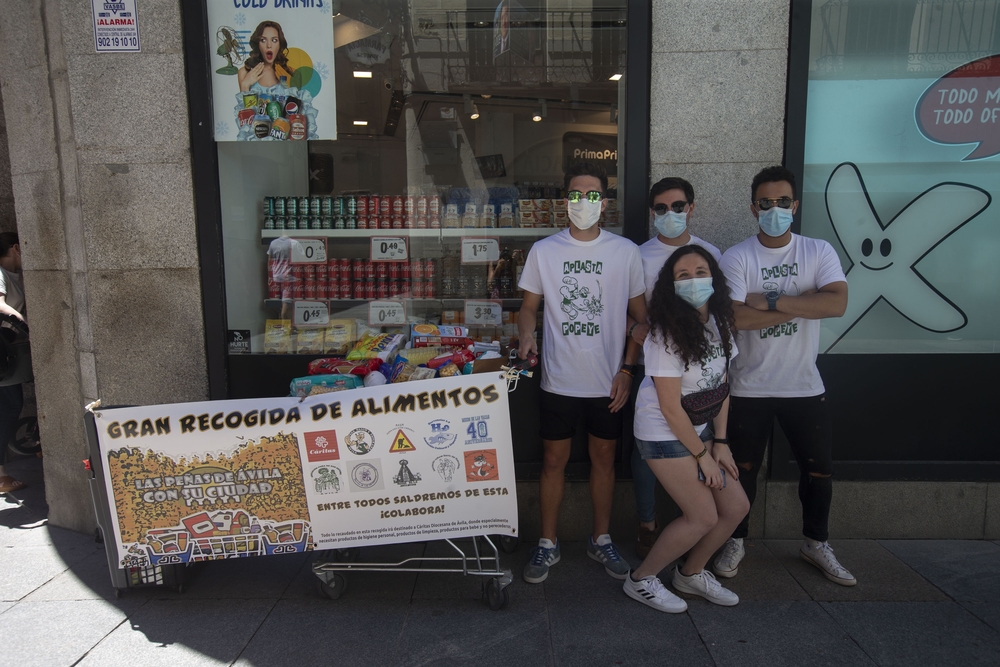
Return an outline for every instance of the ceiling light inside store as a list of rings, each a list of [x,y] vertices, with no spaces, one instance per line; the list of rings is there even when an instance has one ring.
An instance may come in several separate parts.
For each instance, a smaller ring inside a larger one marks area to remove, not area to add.
[[[479,96],[483,99],[489,99],[493,96],[490,94],[482,94]]]
[[[470,115],[470,119],[474,120],[478,119],[480,117],[480,113],[476,104],[474,102],[472,105],[472,111]]]
[[[532,119],[535,122],[540,122],[542,119],[542,113],[540,109],[539,109],[534,112]]]
[[[352,125],[359,126],[366,126],[368,125],[368,121],[364,120],[354,120]]]
[[[373,75],[371,71],[354,71],[353,74],[354,78],[358,78],[371,79]]]
[[[624,76],[620,73],[616,73],[609,77],[609,80],[614,81],[618,81]]]

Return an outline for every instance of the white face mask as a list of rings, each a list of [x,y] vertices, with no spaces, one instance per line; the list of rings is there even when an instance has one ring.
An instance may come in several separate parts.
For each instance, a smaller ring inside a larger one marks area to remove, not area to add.
[[[599,220],[602,210],[602,202],[591,202],[585,199],[575,202],[568,203],[568,213],[570,220],[574,226],[580,230],[587,230],[594,226]]]

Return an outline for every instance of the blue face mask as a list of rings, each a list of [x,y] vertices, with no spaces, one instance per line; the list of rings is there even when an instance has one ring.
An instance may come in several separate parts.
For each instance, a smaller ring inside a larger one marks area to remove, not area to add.
[[[712,277],[704,277],[684,280],[674,281],[675,289],[675,293],[682,299],[693,307],[699,308],[707,302],[714,292],[712,281]]]
[[[682,235],[686,229],[686,222],[687,212],[677,213],[669,209],[664,215],[655,215],[653,223],[657,231],[665,237],[671,239],[676,238]]]
[[[774,237],[781,237],[790,227],[793,220],[793,213],[791,208],[786,209],[774,206],[766,211],[760,211],[758,215],[758,222],[762,231],[769,236]]]

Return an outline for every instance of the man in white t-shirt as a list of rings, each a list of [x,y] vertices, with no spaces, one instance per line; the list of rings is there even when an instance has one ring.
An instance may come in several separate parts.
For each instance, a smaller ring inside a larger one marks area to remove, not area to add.
[[[651,218],[657,234],[639,247],[641,257],[646,288],[645,297],[647,307],[662,268],[671,255],[680,247],[693,244],[703,246],[719,262],[722,253],[715,246],[690,233],[689,225],[695,210],[695,197],[693,187],[687,180],[677,177],[668,177],[660,180],[651,187],[648,198]],[[635,550],[639,558],[645,558],[658,536],[655,508],[655,494],[656,478],[645,461],[640,456],[637,448],[633,446],[631,460],[633,483],[639,521]],[[644,341],[650,327],[645,322],[638,324],[629,319],[629,334],[640,346]]]
[[[24,322],[25,301],[22,277],[22,265],[19,241],[15,233],[5,232],[0,235],[0,313]],[[14,438],[23,404],[23,390],[21,384],[0,386],[0,494],[4,494],[22,489],[26,484],[8,475],[3,466],[7,445]]]
[[[828,242],[791,233],[790,227],[799,202],[795,198],[795,177],[788,169],[779,166],[762,169],[753,179],[751,213],[757,218],[760,232],[726,251],[720,264],[729,283],[739,337],[740,354],[731,365],[731,408],[728,433],[735,462],[746,471],[738,478],[752,504],[756,491],[756,479],[776,418],[787,437],[800,469],[799,496],[802,506],[804,543],[799,551],[803,558],[820,569],[828,579],[844,586],[854,586],[857,580],[837,560],[828,542],[828,520],[832,496],[832,426],[824,385],[816,366],[822,318],[841,317],[847,307],[848,287],[838,255]],[[748,519],[744,519],[713,564],[717,576],[734,577],[744,553],[743,540],[747,536]]]
[[[527,257],[518,285],[525,293],[518,321],[521,359],[538,352],[534,336],[538,308],[545,297],[540,417],[544,459],[540,482],[541,538],[523,572],[525,581],[538,584],[547,579],[549,568],[561,559],[556,529],[564,487],[564,473],[577,423],[585,418],[591,463],[590,487],[593,506],[593,532],[588,545],[588,555],[602,564],[611,576],[624,580],[630,568],[608,535],[614,486],[614,455],[622,427],[622,408],[630,395],[633,371],[628,370],[638,357],[638,345],[630,344],[623,364],[623,353],[626,349],[626,320],[629,315],[638,321],[646,322],[642,265],[637,246],[627,239],[599,228],[596,224],[606,204],[607,177],[603,169],[590,163],[574,164],[565,177],[570,228],[534,244]]]

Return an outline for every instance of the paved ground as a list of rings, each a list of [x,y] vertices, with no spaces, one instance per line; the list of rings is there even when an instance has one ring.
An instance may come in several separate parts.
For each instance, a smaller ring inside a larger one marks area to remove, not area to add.
[[[353,573],[340,601],[321,598],[310,570],[312,554],[209,563],[193,574],[185,592],[136,587],[117,600],[110,585],[103,548],[89,536],[46,526],[40,461],[23,459],[9,468],[32,486],[13,499],[0,497],[0,652],[11,665],[139,665],[143,667],[219,665],[741,665],[997,665],[1000,657],[1000,543],[969,541],[841,541],[834,544],[841,559],[856,575],[860,584],[850,589],[831,584],[796,556],[797,541],[752,541],[739,576],[729,586],[743,598],[736,608],[721,608],[695,598],[686,614],[670,615],[654,611],[624,596],[618,583],[585,555],[584,542],[565,542],[561,560],[544,585],[530,586],[519,580],[528,553],[525,545],[502,560],[516,574],[508,609],[492,613],[482,601],[480,579],[429,573]],[[374,560],[440,553],[440,543],[368,549],[363,558]]]

